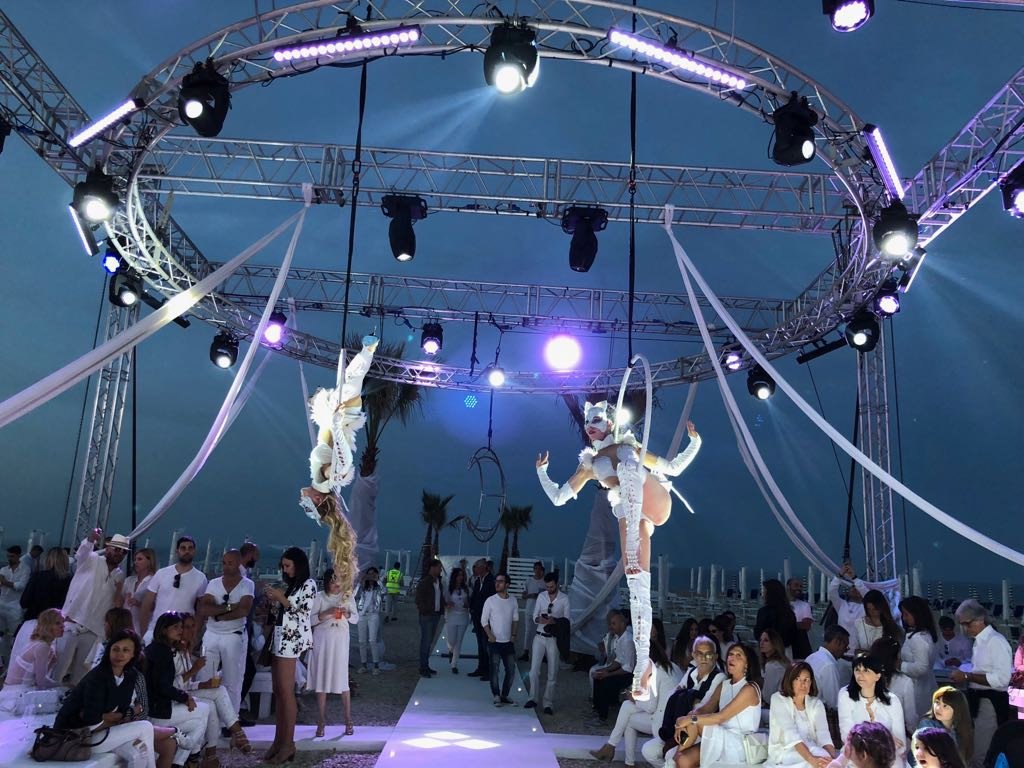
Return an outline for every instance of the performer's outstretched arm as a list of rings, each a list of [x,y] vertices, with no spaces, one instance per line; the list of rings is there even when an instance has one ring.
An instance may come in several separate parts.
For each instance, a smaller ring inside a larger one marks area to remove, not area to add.
[[[645,467],[666,476],[677,476],[683,472],[697,455],[703,443],[692,422],[687,421],[687,425],[690,441],[687,448],[670,461],[648,452],[645,457]]]
[[[538,454],[536,462],[537,474],[543,489],[555,506],[562,506],[571,499],[575,499],[582,488],[593,476],[592,471],[585,466],[581,465],[570,479],[560,487],[548,477],[547,468],[550,453],[546,452],[542,455]]]

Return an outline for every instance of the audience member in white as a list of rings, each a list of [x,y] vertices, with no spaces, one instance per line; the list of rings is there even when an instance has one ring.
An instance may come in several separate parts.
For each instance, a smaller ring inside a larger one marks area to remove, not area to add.
[[[915,701],[915,709],[918,714],[927,712],[931,704],[931,698],[936,686],[934,666],[938,656],[938,636],[932,612],[927,600],[918,596],[909,596],[899,603],[903,625],[907,635],[901,650],[901,671],[914,681]]]
[[[141,609],[150,582],[157,569],[156,551],[148,547],[136,551],[133,560],[133,573],[126,578],[123,586],[124,606],[130,610],[133,618],[133,627],[140,637],[145,634],[141,627]]]
[[[869,590],[862,579],[857,578],[851,564],[847,563],[843,567],[841,575],[831,578],[828,589],[828,597],[837,614],[837,623],[845,629],[853,642],[856,621],[864,616],[864,608],[862,604],[862,596]],[[852,582],[844,599],[840,590],[846,582]]]
[[[486,599],[483,607],[481,622],[489,642],[491,689],[495,706],[514,703],[509,699],[513,679],[516,672],[514,640],[517,634],[518,614],[518,604],[516,599],[508,594],[509,578],[507,574],[499,573],[495,579],[495,594]],[[499,659],[504,668],[504,677],[499,690],[498,678],[499,672]]]
[[[801,766],[806,764],[816,768],[824,768],[838,753],[832,744],[824,705],[818,696],[818,690],[811,666],[804,661],[797,661],[787,670],[779,691],[771,697],[767,766]]]
[[[616,746],[625,738],[625,764],[630,767],[635,765],[637,739],[639,734],[652,735],[657,731],[661,724],[667,702],[682,677],[682,671],[671,662],[662,644],[664,636],[664,627],[660,619],[653,619],[650,648],[651,664],[648,668],[653,679],[649,681],[651,696],[647,699],[637,702],[628,697],[620,706],[614,727],[605,744],[599,750],[593,750],[589,753],[600,761],[612,761]]]
[[[544,590],[536,601],[533,619],[536,628],[532,638],[531,661],[529,676],[529,699],[525,705],[526,709],[537,707],[538,701],[542,701],[544,714],[552,715],[560,660],[556,637],[550,633],[550,628],[557,623],[559,619],[571,620],[569,599],[567,595],[559,591],[559,580],[556,571],[544,575]],[[540,696],[540,668],[545,659],[547,664],[547,677],[543,697]]]
[[[703,695],[694,699],[688,717],[709,703],[727,677],[718,666],[719,656],[715,642],[712,638],[701,635],[694,637],[692,654],[694,665],[686,670],[676,689],[694,691],[693,697],[698,696],[703,690]],[[642,745],[642,753],[646,761],[652,765],[659,766],[665,765],[667,759],[671,762],[675,747],[675,742],[666,743],[658,736]],[[660,722],[655,724],[655,734],[661,726]],[[683,720],[677,718],[677,725],[683,724]]]
[[[979,699],[977,713],[974,719],[974,751],[971,762],[971,766],[981,766],[997,726],[997,716],[991,697],[998,696],[1007,699],[1006,690],[1009,684],[1013,667],[1013,655],[1008,640],[988,623],[988,611],[974,599],[963,601],[955,612],[955,616],[965,634],[974,640],[971,671],[952,670],[950,678],[954,684],[968,684],[968,699],[975,695]]]
[[[589,670],[592,694],[592,701],[597,720],[602,722],[606,721],[611,704],[618,699],[619,693],[631,682],[636,661],[634,640],[623,613],[613,608],[607,615],[608,631],[598,650],[603,650],[604,660]]]
[[[125,576],[120,566],[130,548],[130,541],[124,536],[115,534],[106,544],[102,551],[94,551],[95,544],[102,540],[103,531],[97,527],[82,541],[75,554],[76,567],[62,612],[65,618],[65,633],[57,647],[58,659],[53,678],[61,682],[69,673],[71,685],[75,685],[85,674],[86,664],[97,640],[103,636],[105,613],[112,607],[121,607],[123,603],[122,588]]]
[[[53,699],[47,702],[35,702],[37,710],[41,704],[45,711],[51,713],[57,711],[61,693],[60,684],[53,676],[56,663],[55,641],[64,634],[64,621],[61,612],[56,609],[46,609],[39,617],[26,647],[16,656],[12,658],[0,695],[0,709],[17,714],[22,714],[22,703],[25,693],[32,691],[53,691]]]
[[[898,738],[912,734],[917,725],[920,712],[917,707],[913,680],[901,671],[901,649],[899,643],[891,638],[881,638],[873,643],[868,654],[877,657],[882,663],[887,687],[891,695],[900,701],[903,711],[903,719],[904,727],[902,731],[894,730],[894,736]]]
[[[206,731],[206,746],[203,757],[204,765],[214,768],[217,764],[216,747],[222,728],[230,732],[231,748],[238,749],[247,755],[252,749],[239,721],[238,709],[232,705],[229,692],[222,684],[221,674],[209,659],[208,645],[205,656],[193,657],[193,651],[196,646],[198,625],[195,617],[186,613],[182,618],[181,638],[175,648],[175,687],[188,692],[197,699],[207,702],[210,708]],[[206,636],[208,643],[209,631]]]
[[[938,621],[941,638],[937,643],[938,657],[946,667],[959,667],[962,663],[971,661],[973,646],[972,639],[962,634],[957,634],[956,623],[952,617],[942,616]]]
[[[925,728],[914,732],[912,742],[913,752],[916,763],[919,768],[965,768],[965,764],[950,733],[940,728]]]
[[[781,635],[773,629],[765,629],[761,634],[759,640],[759,650],[762,673],[763,673],[762,702],[765,707],[770,707],[770,703],[773,696],[780,688],[784,675],[792,662],[786,654]]]
[[[325,736],[327,694],[340,695],[346,728],[345,735],[352,735],[354,731],[351,716],[350,686],[348,673],[350,654],[350,625],[360,623],[362,619],[353,596],[345,594],[332,569],[327,569],[324,574],[325,590],[317,593],[312,605],[310,619],[313,629],[313,647],[309,657],[307,689],[316,692],[318,705],[318,722],[316,737]]]
[[[851,635],[851,646],[854,652],[869,651],[872,643],[881,638],[886,637],[894,639],[901,644],[903,640],[903,632],[893,618],[889,604],[884,595],[879,590],[869,590],[863,597],[862,603],[865,615],[854,622],[854,631]]]
[[[849,734],[845,739],[842,754],[829,764],[828,768],[900,768],[903,764],[897,756],[895,743],[891,733],[883,724],[872,722],[862,722],[853,725]]]
[[[717,762],[732,763],[745,762],[744,737],[758,730],[761,715],[760,666],[757,654],[752,647],[742,643],[733,643],[726,653],[726,679],[718,688],[711,700],[687,719],[676,725],[676,739],[680,746],[673,757],[676,768],[695,768],[699,765],[711,765]]]
[[[229,549],[222,556],[222,575],[210,581],[199,601],[198,615],[206,620],[204,641],[206,662],[212,674],[219,670],[222,684],[227,691],[231,707],[236,713],[241,705],[241,692],[245,667],[245,658],[248,639],[246,623],[254,598],[255,586],[252,580],[243,576],[241,572],[241,553],[235,549]]]
[[[7,564],[0,569],[0,656],[5,660],[9,659],[16,633],[23,617],[23,609],[21,605],[21,596],[31,576],[31,563],[22,557],[22,549],[18,544],[7,548]]]
[[[917,728],[943,728],[949,732],[965,765],[969,765],[973,754],[974,746],[974,726],[966,696],[954,687],[946,685],[939,688],[934,692],[930,709],[920,721]]]
[[[144,642],[149,644],[153,637],[154,617],[158,617],[167,612],[196,613],[198,601],[206,591],[208,585],[207,576],[193,566],[196,548],[194,539],[189,536],[182,536],[177,540],[176,547],[177,563],[158,570],[151,579],[144,596],[140,614],[140,627],[143,631]]]
[[[820,697],[827,709],[837,710],[839,692],[843,682],[840,677],[838,661],[846,652],[849,646],[849,635],[846,629],[839,625],[831,625],[824,630],[823,645],[805,660],[812,667]]]
[[[379,675],[380,653],[381,647],[380,636],[381,616],[383,608],[384,591],[379,583],[379,570],[375,567],[371,566],[365,570],[364,578],[357,588],[354,597],[359,618],[357,626],[361,665],[358,671],[364,673],[371,671],[369,664],[372,659],[372,675]]]
[[[470,620],[469,603],[470,595],[466,580],[465,569],[456,566],[451,572],[447,589],[445,593],[445,638],[451,657],[451,669],[452,673],[458,674],[458,663],[460,656],[463,639]]]
[[[891,732],[895,745],[897,760],[905,760],[907,740],[904,734],[905,728],[903,709],[899,698],[889,692],[884,674],[885,669],[881,660],[869,654],[861,653],[855,657],[853,665],[853,679],[847,687],[840,690],[838,701],[839,725],[842,738],[846,740],[856,724],[866,722],[880,723]]]
[[[138,636],[132,631],[126,631],[114,638],[107,648],[100,665],[85,675],[64,700],[53,724],[56,729],[87,728],[97,735],[90,741],[96,745],[91,748],[92,756],[113,752],[123,746],[139,742],[147,757],[147,768],[155,768],[154,724],[146,719],[143,705],[137,699],[137,682],[142,673],[135,664],[141,653]]]
[[[521,661],[527,661],[532,648],[532,640],[536,632],[536,625],[534,619],[536,603],[540,594],[544,592],[544,565],[538,561],[533,564],[532,575],[526,578],[523,591],[521,596],[525,603],[522,650]]]

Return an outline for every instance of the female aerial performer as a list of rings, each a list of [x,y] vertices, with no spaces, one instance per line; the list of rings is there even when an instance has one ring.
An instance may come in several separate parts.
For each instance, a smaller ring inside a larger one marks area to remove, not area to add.
[[[670,462],[649,452],[645,454],[644,467],[640,466],[640,445],[629,430],[616,434],[612,409],[607,402],[584,403],[584,427],[592,446],[582,449],[579,468],[561,488],[547,476],[548,454],[538,455],[536,466],[541,485],[554,505],[559,506],[574,498],[589,480],[595,479],[607,490],[613,513],[619,522],[621,548],[629,593],[637,663],[634,671],[632,694],[634,700],[645,700],[650,696],[645,673],[649,667],[649,640],[652,614],[650,599],[650,540],[654,527],[663,524],[670,516],[671,502],[664,477],[679,475],[695,457],[701,446],[701,439],[692,422],[686,422],[690,441],[686,449]]]
[[[300,504],[308,516],[319,524],[322,519],[330,529],[327,546],[333,560],[336,580],[341,586],[344,596],[352,592],[358,568],[355,558],[356,535],[345,515],[345,506],[339,490],[352,483],[355,476],[355,435],[367,420],[362,410],[361,390],[364,378],[370,367],[379,340],[372,335],[363,337],[361,350],[343,369],[344,349],[339,358],[336,387],[332,389],[319,388],[309,401],[310,416],[318,428],[318,441],[310,455],[311,486],[300,489]]]

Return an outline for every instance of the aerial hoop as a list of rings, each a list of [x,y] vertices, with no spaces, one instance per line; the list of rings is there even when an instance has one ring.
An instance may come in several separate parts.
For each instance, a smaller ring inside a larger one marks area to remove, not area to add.
[[[615,442],[619,442],[621,426],[618,416],[622,409],[626,390],[633,369],[639,361],[644,368],[646,398],[643,434],[639,461],[642,467],[646,456],[649,436],[652,411],[653,387],[649,362],[643,354],[637,353],[631,358],[629,366],[625,369],[616,404],[614,428]]]
[[[467,529],[481,544],[491,540],[500,527],[501,515],[506,503],[506,480],[499,457],[490,446],[479,448],[472,456],[467,467],[467,471],[477,468],[480,486],[478,509],[475,521],[467,516],[463,518]],[[485,476],[484,467],[485,463],[492,464],[497,473],[498,487],[490,486]],[[492,524],[486,526],[483,522],[485,510],[491,504],[496,504],[496,515]]]

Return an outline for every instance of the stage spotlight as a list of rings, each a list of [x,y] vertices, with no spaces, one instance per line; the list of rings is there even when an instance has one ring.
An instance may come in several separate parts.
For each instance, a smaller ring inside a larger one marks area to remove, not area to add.
[[[116,306],[123,307],[129,307],[137,303],[143,293],[142,281],[138,274],[128,267],[111,275],[109,282],[108,297],[109,301]]]
[[[898,259],[907,256],[916,244],[919,231],[916,217],[910,215],[903,203],[895,199],[889,206],[883,208],[878,219],[873,228],[873,239],[876,246],[884,256]]]
[[[114,274],[119,270],[121,263],[121,258],[119,253],[114,246],[109,244],[102,259],[102,267],[110,274]]]
[[[114,191],[114,179],[97,169],[88,173],[85,181],[77,183],[74,188],[72,206],[87,224],[95,224],[110,219],[119,202],[119,198]]]
[[[608,222],[608,213],[603,209],[572,206],[564,212],[561,225],[564,232],[572,235],[569,256],[570,269],[579,272],[587,272],[593,264],[598,250],[598,241],[595,233],[605,229]]]
[[[198,135],[205,137],[215,137],[220,133],[230,106],[231,97],[227,78],[217,72],[212,57],[205,62],[197,62],[191,73],[183,77],[178,99],[178,109],[181,120],[192,127]]]
[[[428,213],[426,202],[418,196],[394,195],[385,195],[382,199],[381,206],[383,214],[392,219],[389,228],[389,241],[394,257],[401,262],[410,261],[415,257],[416,241],[413,226],[415,221],[424,219]]]
[[[743,360],[743,353],[742,346],[738,344],[727,344],[722,350],[720,358],[720,362],[728,371],[736,371],[742,368]]]
[[[756,365],[748,371],[747,386],[749,394],[760,400],[768,400],[774,393],[776,388],[776,384],[770,375],[759,365]]]
[[[505,372],[502,368],[496,365],[492,365],[487,372],[487,378],[489,385],[493,388],[499,388],[503,386],[506,380]]]
[[[873,300],[873,305],[875,313],[880,316],[885,317],[892,316],[900,311],[900,302],[898,288],[898,281],[894,278],[889,278],[880,287]]]
[[[270,345],[279,345],[282,341],[284,336],[287,319],[285,314],[280,311],[273,311],[264,330],[263,337],[265,342]]]
[[[1016,218],[1024,219],[1024,161],[1009,172],[999,183],[1004,210]]]
[[[833,29],[840,32],[852,32],[864,25],[872,16],[874,12],[874,0],[823,0],[822,6],[824,15],[829,15]]]
[[[773,113],[774,133],[774,141],[771,152],[775,163],[786,166],[793,166],[809,162],[815,157],[815,148],[813,127],[818,121],[818,115],[810,108],[807,97],[800,97],[793,91],[787,104],[777,108]]]
[[[844,334],[849,345],[861,352],[870,352],[875,348],[880,338],[880,327],[878,319],[873,313],[867,310],[859,310],[847,324]]]
[[[434,321],[425,323],[422,330],[421,343],[421,347],[425,353],[432,356],[437,354],[442,348],[443,344],[443,330],[440,324]]]
[[[550,339],[545,346],[545,358],[549,367],[558,372],[565,372],[574,369],[580,361],[581,355],[581,348],[576,339],[569,335],[561,334]]]
[[[916,247],[911,255],[902,261],[899,266],[903,270],[903,274],[898,283],[898,290],[903,293],[907,293],[920,270],[926,256],[926,250],[921,247]]]
[[[236,362],[239,349],[239,343],[236,337],[228,331],[222,330],[216,334],[211,344],[210,351],[210,359],[213,364],[222,369],[226,369],[232,367]]]
[[[535,31],[523,23],[517,24],[510,20],[493,29],[488,47],[484,55],[484,71],[487,84],[495,87],[498,92],[506,95],[520,92],[534,85],[539,75],[540,59],[537,48]]]

